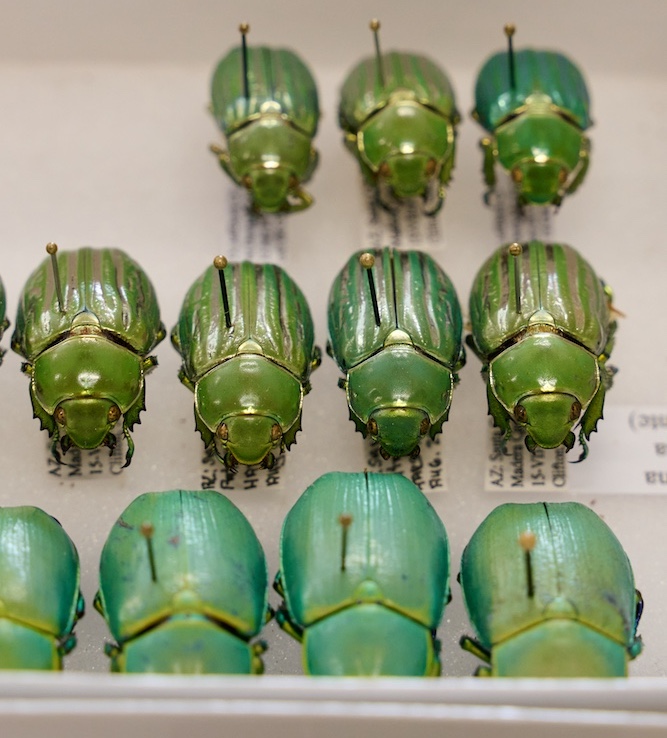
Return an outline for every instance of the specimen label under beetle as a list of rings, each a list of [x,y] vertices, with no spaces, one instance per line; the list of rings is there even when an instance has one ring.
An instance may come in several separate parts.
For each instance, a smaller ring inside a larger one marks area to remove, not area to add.
[[[490,666],[480,668],[478,673],[485,676],[540,677],[618,677],[627,675],[627,663],[641,652],[642,643],[635,633],[643,605],[641,596],[635,588],[632,569],[627,556],[613,532],[592,510],[578,503],[550,503],[504,504],[492,511],[475,532],[463,553],[460,580],[467,611],[480,640],[463,637],[461,647],[484,659]]]
[[[35,416],[52,438],[51,450],[56,460],[72,446],[90,450],[103,445],[113,449],[117,440],[111,431],[122,419],[122,431],[127,442],[126,467],[132,459],[134,447],[130,431],[145,408],[145,376],[158,362],[149,354],[165,335],[153,286],[140,266],[121,250],[84,248],[59,252],[55,243],[47,245],[49,255],[28,279],[20,297],[12,348],[26,359],[21,369],[30,377],[30,395]]]
[[[346,376],[338,384],[345,390],[351,418],[360,432],[378,443],[384,458],[418,454],[420,441],[429,434],[432,439],[440,431],[449,414],[454,386],[458,381],[457,373],[466,360],[461,341],[462,323],[460,307],[453,285],[445,273],[429,255],[418,251],[402,251],[386,248],[353,255],[333,282],[329,298],[329,352]]]

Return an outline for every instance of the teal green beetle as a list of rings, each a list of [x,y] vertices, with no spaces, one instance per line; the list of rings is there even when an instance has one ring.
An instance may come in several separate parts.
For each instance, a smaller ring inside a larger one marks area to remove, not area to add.
[[[511,434],[513,420],[526,432],[526,446],[532,451],[535,447],[554,448],[564,444],[569,451],[575,443],[573,428],[578,421],[582,458],[587,456],[587,441],[601,419],[606,391],[611,387],[615,370],[606,364],[613,346],[616,325],[611,304],[612,293],[578,252],[568,246],[535,242],[500,247],[481,268],[475,279],[470,298],[470,318],[473,332],[466,341],[483,363],[482,372],[486,376],[489,413],[506,440]]]
[[[464,637],[461,646],[486,661],[490,667],[481,667],[478,673],[485,676],[534,677],[618,677],[627,675],[627,663],[641,652],[642,643],[635,633],[643,606],[641,595],[636,591],[630,562],[614,533],[593,511],[576,502],[555,503],[504,504],[495,509],[478,528],[463,553],[460,580],[466,607],[479,641]]]
[[[496,53],[482,67],[476,82],[474,118],[491,134],[480,142],[484,153],[483,174],[489,190],[486,197],[493,191],[496,183],[495,167],[496,163],[509,173],[515,184],[519,203],[523,205],[559,205],[565,196],[574,192],[583,182],[589,163],[590,142],[584,132],[591,126],[589,94],[583,76],[576,65],[561,53],[526,49],[513,53],[511,42],[514,26],[505,26],[510,43],[509,51]]]
[[[80,590],[80,570],[78,553],[71,539],[56,520],[39,508],[25,506],[0,508],[0,646],[0,669],[58,670],[62,668],[62,658],[76,646],[76,637],[73,632],[76,622],[84,615],[84,602]]]
[[[26,359],[21,369],[30,377],[30,393],[34,414],[52,438],[52,452],[57,461],[72,446],[90,450],[103,445],[113,450],[116,440],[111,430],[122,419],[122,432],[127,440],[126,467],[130,462],[135,448],[130,432],[145,407],[144,375],[158,363],[149,353],[165,335],[153,286],[140,266],[120,250],[83,248],[58,254],[56,244],[49,244],[46,251],[50,254],[30,276],[21,294],[11,348]]]
[[[423,199],[426,214],[435,214],[441,208],[454,166],[456,127],[460,119],[451,84],[444,71],[428,58],[417,54],[398,52],[380,53],[377,37],[379,22],[373,21],[370,26],[376,35],[376,55],[362,60],[351,71],[343,84],[339,106],[339,123],[344,133],[344,143],[359,163],[365,180],[377,190],[379,201],[385,208],[393,209],[399,199],[418,196]]]
[[[291,446],[301,426],[303,397],[310,389],[310,372],[321,363],[320,350],[315,346],[312,317],[303,293],[287,274],[279,266],[246,262],[229,264],[224,257],[216,257],[213,264],[193,284],[185,297],[178,321],[171,334],[172,343],[183,359],[179,377],[182,383],[194,392],[196,428],[200,433],[207,449],[212,450],[229,469],[237,464],[273,466],[275,454]]]
[[[345,375],[338,383],[346,392],[351,418],[360,432],[379,444],[384,458],[419,454],[419,443],[428,434],[433,438],[440,431],[449,414],[454,386],[458,381],[458,371],[465,362],[465,353],[461,343],[462,321],[459,303],[452,282],[431,257],[420,251],[402,251],[386,248],[353,255],[333,283],[329,299],[329,352]]]
[[[0,339],[9,325],[9,321],[6,317],[6,298],[4,286],[0,279]],[[6,352],[4,350],[0,350],[0,365]]]
[[[241,28],[243,42],[241,47],[234,48],[219,62],[213,75],[211,89],[211,110],[218,125],[226,138],[228,151],[214,145],[210,148],[216,155],[223,170],[238,184],[250,190],[254,209],[265,212],[294,211],[306,209],[312,202],[312,197],[302,189],[302,184],[309,180],[317,164],[318,155],[312,144],[319,122],[319,105],[315,81],[307,67],[293,51],[264,47],[247,47],[244,39],[249,27],[244,24]]]
[[[449,598],[449,551],[446,530],[430,503],[414,484],[399,474],[342,473],[336,472],[319,477],[301,496],[284,521],[280,542],[280,569],[274,586],[285,600],[276,617],[278,624],[303,643],[303,668],[307,674],[358,676],[395,675],[435,676],[440,673],[439,648],[435,633]]]
[[[103,549],[100,564],[100,586],[94,605],[104,617],[117,644],[108,644],[105,650],[110,657],[112,671],[171,673],[261,673],[263,666],[260,656],[265,648],[263,642],[251,643],[269,615],[267,567],[262,547],[247,519],[228,499],[215,491],[173,491],[142,494],[126,508],[113,527]]]

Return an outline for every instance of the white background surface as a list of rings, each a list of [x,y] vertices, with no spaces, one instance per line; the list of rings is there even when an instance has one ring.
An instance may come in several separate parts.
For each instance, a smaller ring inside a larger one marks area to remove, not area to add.
[[[518,27],[515,44],[563,50],[582,66],[592,94],[592,165],[585,184],[552,221],[552,238],[579,248],[616,292],[616,306],[625,313],[612,361],[620,370],[607,401],[610,407],[667,406],[664,295],[667,255],[663,242],[667,155],[664,137],[667,83],[663,34],[667,13],[663,2],[490,2],[335,3],[91,2],[28,0],[23,3],[0,2],[0,204],[0,262],[12,323],[20,289],[51,239],[65,249],[86,245],[122,247],[142,264],[154,282],[168,329],[174,324],[185,290],[216,253],[232,253],[228,232],[232,187],[206,146],[221,139],[207,111],[209,77],[216,60],[236,41],[239,21],[252,23],[250,42],[294,47],[310,65],[320,85],[323,116],[316,143],[322,161],[309,188],[317,200],[312,210],[285,219],[286,247],[283,264],[310,299],[319,346],[326,343],[326,297],[335,273],[366,238],[365,209],[356,163],[343,149],[336,123],[337,90],[350,66],[372,50],[368,19],[382,18],[382,48],[421,51],[441,63],[452,77],[462,115],[455,178],[439,221],[440,243],[426,247],[452,277],[464,306],[475,271],[500,242],[492,212],[482,206],[480,130],[469,118],[475,73],[487,55],[503,46],[502,25],[511,19]],[[209,730],[238,703],[210,699],[212,694],[242,694],[250,700],[229,725],[257,734],[266,730],[310,734],[316,723],[351,731],[382,725],[391,713],[409,719],[411,733],[427,735],[447,722],[452,730],[487,731],[486,717],[518,732],[534,720],[579,723],[581,736],[608,722],[621,729],[627,714],[604,715],[600,708],[664,710],[667,680],[635,679],[618,687],[628,703],[606,687],[594,697],[563,682],[548,689],[529,683],[493,698],[495,688],[470,679],[413,684],[401,699],[376,681],[366,689],[328,681],[331,698],[323,708],[321,683],[275,679],[205,681],[207,698],[196,699],[197,679],[179,688],[192,701],[154,700],[168,694],[163,679],[132,682],[70,674],[51,679],[0,677],[0,704],[15,731],[37,729],[42,711],[54,734],[87,735],[92,715],[110,713],[95,731],[146,731],[146,725],[183,733],[183,724],[164,710],[194,717],[187,731]],[[135,432],[136,452],[132,466],[120,476],[91,480],[58,480],[47,473],[46,435],[31,418],[27,381],[19,372],[20,358],[8,352],[1,373],[3,420],[0,424],[1,504],[38,504],[59,519],[79,547],[88,612],[77,630],[81,645],[67,661],[67,670],[105,672],[109,666],[100,648],[107,628],[92,608],[100,549],[117,515],[141,491],[200,486],[202,442],[193,430],[192,395],[177,382],[178,357],[166,340],[157,350],[160,366],[148,379],[148,408]],[[265,545],[271,577],[276,570],[279,527],[289,507],[310,482],[329,470],[361,471],[365,464],[364,445],[348,419],[335,365],[326,355],[305,404],[304,429],[286,462],[281,489],[232,493],[231,498],[247,514]],[[641,628],[646,646],[631,672],[636,676],[661,677],[667,673],[665,544],[666,497],[638,495],[639,487],[611,495],[594,486],[573,498],[593,506],[620,536],[647,604]],[[508,498],[483,492],[487,408],[477,360],[469,355],[444,438],[449,490],[430,496],[449,531],[454,575],[464,543],[491,508]],[[441,629],[444,675],[471,675],[476,660],[458,650],[457,639],[468,629],[457,583]],[[266,631],[268,674],[299,674],[299,647],[272,624]],[[537,705],[560,699],[575,712],[526,714],[463,709],[447,713],[444,704],[527,701]],[[602,468],[624,454],[623,445],[598,444],[594,435],[585,469]],[[281,683],[305,698],[294,713],[312,712],[311,717],[293,718]],[[352,694],[368,695],[366,719],[348,702]],[[599,437],[621,438],[610,421],[601,423]],[[443,704],[440,713],[415,707],[428,700]],[[405,733],[400,721],[385,729],[385,735]],[[646,716],[646,735],[663,718]],[[103,695],[118,696],[112,704],[99,701]],[[392,706],[376,706],[390,693]],[[89,717],[74,723],[72,710]]]

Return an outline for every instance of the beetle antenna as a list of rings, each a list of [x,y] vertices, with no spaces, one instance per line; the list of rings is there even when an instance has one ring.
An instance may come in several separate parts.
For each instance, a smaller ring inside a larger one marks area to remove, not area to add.
[[[375,262],[375,258],[373,254],[369,252],[365,252],[360,255],[359,260],[361,266],[366,270],[374,313],[375,323],[379,327],[381,323],[375,283],[372,271]]]
[[[228,264],[226,257],[219,255],[214,258],[213,262],[214,266],[218,271],[224,311],[226,328],[230,329],[232,327],[228,296],[224,275],[224,270]]]
[[[516,242],[510,245],[508,251],[509,255],[512,256],[514,276],[515,300],[515,308],[517,314],[521,312],[521,286],[520,263],[520,259],[522,252],[522,245]]]
[[[377,19],[371,19],[369,26],[374,36],[374,40],[376,55],[376,66],[377,72],[381,86],[384,88],[385,84],[385,80],[384,71],[379,38],[380,21]]]
[[[247,104],[249,100],[248,62],[247,47],[246,37],[250,29],[249,23],[241,23],[239,27],[239,31],[241,35],[242,67],[243,71],[243,81],[244,97]]]
[[[519,544],[524,551],[525,559],[527,583],[527,594],[529,598],[534,598],[534,588],[532,564],[532,552],[536,543],[536,536],[532,531],[526,530],[520,534],[518,540]]]
[[[341,526],[342,531],[341,552],[341,571],[346,571],[346,556],[347,550],[348,530],[353,520],[352,515],[348,513],[344,513],[339,516],[338,521]]]
[[[63,313],[65,312],[63,295],[62,290],[57,259],[56,255],[59,247],[53,242],[49,242],[46,246],[46,251],[51,257],[51,261],[54,277],[55,286],[59,307],[59,312]]]
[[[513,36],[516,30],[516,28],[514,24],[509,23],[504,26],[504,31],[508,41],[508,59],[509,69],[510,87],[513,93],[516,92],[516,85],[515,62],[513,43]]]
[[[148,555],[151,572],[151,577],[153,582],[157,581],[156,565],[155,562],[153,544],[152,540],[154,532],[154,526],[149,522],[143,522],[140,528],[141,535],[143,535],[147,544]]]

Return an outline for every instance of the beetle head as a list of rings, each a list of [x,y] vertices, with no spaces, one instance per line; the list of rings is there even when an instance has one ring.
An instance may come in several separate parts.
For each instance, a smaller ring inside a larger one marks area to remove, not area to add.
[[[430,427],[430,422],[427,414],[421,410],[414,408],[397,408],[393,407],[376,410],[372,413],[367,425],[367,429],[373,440],[380,444],[381,448],[387,455],[395,458],[413,454],[419,447],[419,443]]]
[[[571,431],[573,424],[580,417],[582,406],[578,399],[569,394],[561,393],[546,393],[523,397],[514,409],[514,417],[521,426],[525,428],[527,434],[537,445],[543,448],[555,448],[565,443]]]
[[[228,466],[234,465],[234,461],[246,465],[253,465],[262,463],[266,466],[271,467],[273,460],[272,450],[280,447],[283,436],[281,427],[274,418],[265,415],[247,414],[229,416],[218,426],[215,437],[216,446],[218,453]]]
[[[262,167],[251,170],[244,178],[244,184],[252,192],[253,200],[262,211],[269,212],[276,212],[286,208],[290,189],[294,188],[297,184],[289,171],[282,167]]]
[[[568,171],[558,163],[549,159],[541,163],[534,159],[529,159],[521,162],[512,169],[511,175],[516,185],[519,197],[522,203],[539,205],[558,204],[562,198],[562,192],[568,176]]]
[[[402,153],[389,156],[380,167],[379,174],[397,197],[402,198],[422,195],[428,190],[429,184],[436,172],[437,166],[434,159],[419,153]]]
[[[112,400],[95,398],[77,398],[62,401],[56,409],[54,416],[63,437],[68,439],[64,447],[74,445],[83,449],[94,449],[105,443],[106,438],[122,414],[118,406]]]

